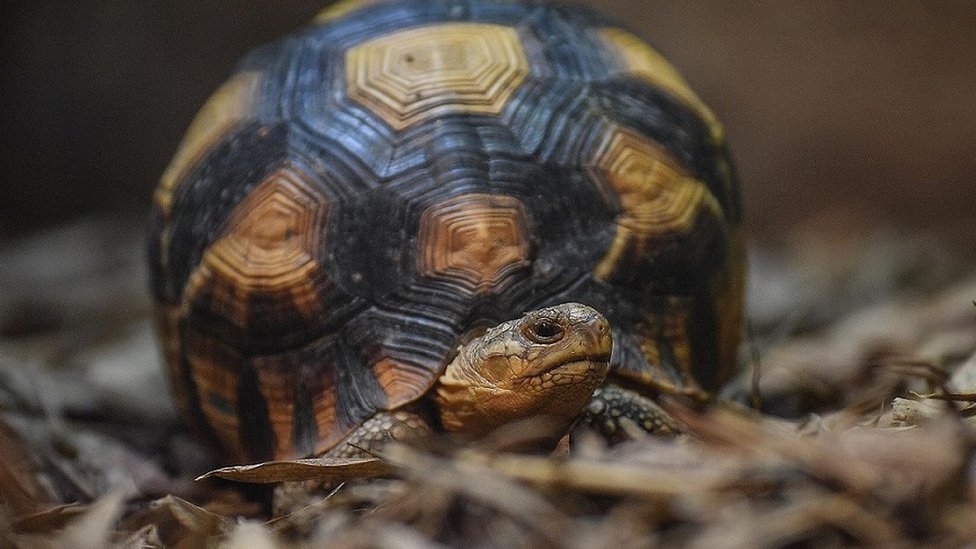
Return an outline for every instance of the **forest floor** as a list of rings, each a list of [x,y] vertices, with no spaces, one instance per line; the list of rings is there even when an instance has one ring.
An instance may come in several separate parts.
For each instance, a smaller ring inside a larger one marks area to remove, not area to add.
[[[209,452],[179,425],[156,349],[145,273],[141,228],[94,218],[0,246],[0,547],[49,548],[156,547],[541,547],[566,548],[853,546],[914,547],[976,545],[976,268],[933,236],[846,225],[843,219],[823,220],[792,232],[775,248],[751,247],[748,300],[750,334],[742,348],[742,373],[709,410],[696,410],[675,399],[663,403],[688,432],[677,439],[648,439],[608,448],[593,440],[576,441],[571,452],[540,456],[499,453],[486,446],[453,449],[436,441],[426,447],[392,446],[374,459],[332,463],[314,462],[228,473],[240,479],[317,478],[335,486],[288,515],[268,517],[268,486],[196,476],[217,466]]]

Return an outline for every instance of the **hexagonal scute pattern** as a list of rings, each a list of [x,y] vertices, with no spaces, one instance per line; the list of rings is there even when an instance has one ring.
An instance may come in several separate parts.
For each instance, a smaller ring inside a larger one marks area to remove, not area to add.
[[[499,25],[471,23],[449,23],[432,25],[395,32],[363,43],[348,50],[346,56],[347,93],[350,98],[367,108],[396,130],[401,130],[415,123],[449,113],[498,114],[529,73],[528,61],[515,29]]]
[[[324,198],[305,182],[297,172],[285,168],[276,172],[255,188],[233,212],[220,236],[205,253],[201,264],[191,277],[186,294],[191,301],[204,294],[208,297],[203,300],[214,315],[243,330],[247,330],[256,319],[255,299],[293,307],[294,311],[262,310],[263,322],[269,321],[267,315],[295,312],[314,323],[322,315],[318,284],[322,275],[315,254],[323,247],[328,206]]]
[[[595,176],[617,196],[622,210],[617,222],[616,234],[607,254],[594,270],[596,278],[607,279],[624,254],[638,257],[646,253],[648,244],[653,240],[690,230],[701,210],[705,209],[722,218],[721,207],[702,182],[689,175],[663,148],[639,134],[619,126],[613,126],[594,155]]]
[[[741,242],[733,239],[741,222],[737,184],[716,121],[673,68],[645,43],[591,10],[528,0],[340,0],[322,10],[313,26],[250,54],[194,121],[155,195],[150,245],[152,284],[167,361],[183,412],[215,435],[226,455],[238,462],[299,457],[327,450],[377,413],[424,399],[464,335],[545,305],[575,301],[596,306],[615,326],[615,376],[657,393],[716,389],[734,368],[742,305]]]
[[[418,242],[418,270],[422,276],[447,279],[473,293],[486,293],[503,286],[508,275],[529,264],[530,256],[529,228],[524,207],[518,199],[508,196],[472,193],[460,196],[430,207],[422,214]]]
[[[623,71],[634,75],[646,81],[650,84],[668,91],[697,113],[705,123],[714,140],[718,143],[724,139],[724,129],[708,106],[693,92],[679,72],[660,54],[639,37],[625,30],[616,28],[605,28],[600,31],[601,38],[616,55]]]
[[[261,74],[253,72],[243,72],[236,75],[220,87],[207,101],[193,120],[173,158],[161,178],[160,184],[155,193],[154,200],[159,208],[167,215],[172,206],[172,197],[180,182],[196,162],[234,127],[253,116]]]

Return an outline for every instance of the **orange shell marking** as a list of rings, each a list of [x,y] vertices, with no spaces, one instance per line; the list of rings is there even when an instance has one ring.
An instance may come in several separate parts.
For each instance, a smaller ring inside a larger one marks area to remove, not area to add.
[[[251,294],[275,295],[291,301],[306,319],[316,319],[322,314],[317,282],[320,268],[315,259],[317,250],[322,248],[325,236],[324,229],[328,206],[324,198],[302,180],[298,173],[286,168],[275,173],[253,190],[243,202],[239,204],[226,224],[221,237],[206,251],[201,265],[191,277],[186,295],[189,302],[202,290],[208,290],[212,296],[208,303],[214,313],[245,331],[252,320]]]
[[[529,73],[528,62],[515,29],[498,25],[466,23],[451,23],[420,27],[392,33],[369,41],[349,49],[346,54],[347,92],[350,98],[368,108],[396,130],[401,130],[420,121],[448,113],[498,114]]]
[[[153,200],[163,212],[168,215],[172,206],[172,197],[182,179],[194,164],[199,161],[201,156],[230,130],[241,122],[253,116],[254,103],[261,77],[257,72],[244,72],[236,75],[220,87],[208,100],[191,123],[171,162],[163,174]]]
[[[281,456],[282,451],[289,451],[293,446],[292,434],[294,425],[294,405],[296,394],[295,371],[299,368],[275,368],[275,362],[267,357],[260,357],[255,360],[254,369],[258,376],[258,387],[267,406],[269,423],[275,435],[276,445],[275,457]]]
[[[389,357],[382,357],[375,362],[372,367],[374,375],[387,397],[387,402],[384,408],[388,410],[392,410],[415,399],[420,395],[424,394],[430,384],[430,377],[428,373]]]
[[[530,251],[528,222],[524,207],[518,199],[510,196],[472,193],[460,196],[428,208],[421,216],[418,244],[418,270],[422,276],[434,278],[449,278],[473,293],[485,293],[502,286],[510,274],[529,264]]]
[[[615,28],[604,28],[600,33],[605,43],[616,52],[625,71],[671,93],[696,112],[708,127],[714,142],[724,141],[724,130],[713,113],[691,89],[676,69],[659,53],[637,36],[624,30]]]
[[[188,364],[196,390],[200,397],[201,410],[206,421],[212,428],[222,447],[237,455],[244,456],[239,427],[238,389],[240,374],[240,367],[243,357],[235,350],[209,337],[200,334],[192,330],[188,330],[186,347]]]
[[[595,163],[598,178],[606,183],[617,195],[623,210],[618,219],[616,236],[607,254],[595,269],[595,277],[604,280],[608,279],[624,254],[646,249],[649,243],[657,237],[688,231],[693,225],[700,210],[705,209],[721,218],[721,207],[702,182],[685,173],[662,147],[631,131],[618,126],[612,128],[606,140],[596,152]]]

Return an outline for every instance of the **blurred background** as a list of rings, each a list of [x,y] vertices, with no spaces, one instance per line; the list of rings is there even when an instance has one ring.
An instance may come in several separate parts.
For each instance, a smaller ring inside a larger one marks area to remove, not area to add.
[[[845,223],[882,224],[931,232],[970,253],[976,228],[976,103],[973,90],[976,78],[976,2],[832,2],[588,0],[636,29],[674,62],[725,123],[743,182],[749,227],[754,238],[774,242],[796,226],[838,215]],[[0,241],[99,212],[138,218],[148,209],[149,195],[194,113],[246,50],[305,24],[326,3],[297,0],[182,0],[146,2],[33,0],[5,2],[0,73]]]

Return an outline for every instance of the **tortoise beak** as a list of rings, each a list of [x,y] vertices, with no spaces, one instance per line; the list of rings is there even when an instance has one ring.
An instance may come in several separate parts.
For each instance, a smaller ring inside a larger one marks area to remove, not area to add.
[[[557,318],[566,332],[560,341],[539,352],[532,360],[534,364],[523,373],[524,377],[536,376],[573,363],[602,363],[606,369],[612,353],[612,335],[609,322],[605,317],[593,308],[577,303],[570,303],[532,313]]]

